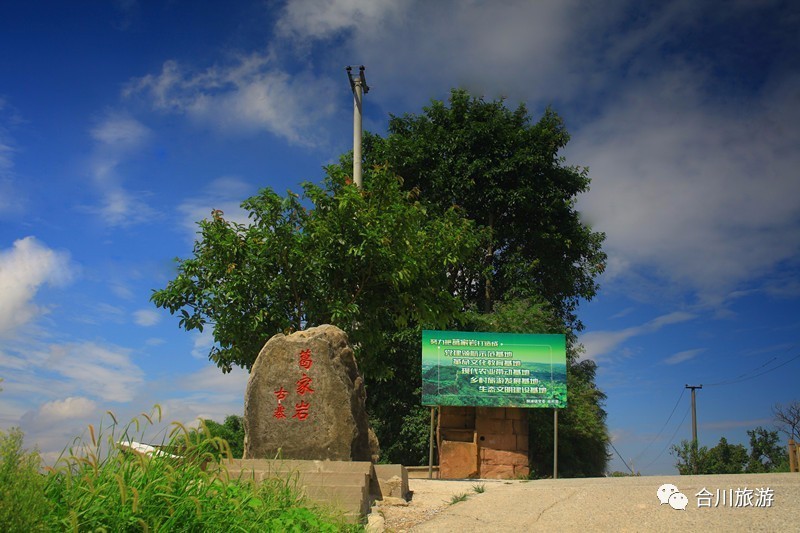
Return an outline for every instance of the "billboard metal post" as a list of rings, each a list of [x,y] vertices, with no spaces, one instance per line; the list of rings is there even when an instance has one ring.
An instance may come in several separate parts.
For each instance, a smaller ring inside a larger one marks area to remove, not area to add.
[[[429,445],[429,458],[428,479],[432,479],[433,464],[434,448],[434,415],[436,407],[432,405],[431,410],[430,432]]]
[[[554,407],[554,433],[553,448],[554,452],[553,463],[553,479],[557,479],[558,455],[558,409]]]

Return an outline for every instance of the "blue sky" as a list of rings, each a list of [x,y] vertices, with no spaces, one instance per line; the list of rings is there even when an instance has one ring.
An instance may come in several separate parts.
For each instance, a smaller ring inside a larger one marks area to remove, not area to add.
[[[745,443],[747,429],[772,425],[771,405],[799,399],[795,378],[800,370],[800,178],[800,49],[796,38],[800,9],[792,2],[742,0],[723,2],[455,2],[320,0],[277,2],[118,2],[5,2],[0,9],[0,316],[0,427],[19,425],[49,458],[109,409],[124,421],[159,402],[167,420],[217,419],[242,410],[246,373],[223,375],[206,360],[211,338],[178,330],[177,319],[149,304],[151,289],[162,288],[174,273],[173,259],[190,255],[196,222],[216,209],[239,218],[238,202],[267,185],[280,192],[323,177],[321,167],[352,147],[352,99],[343,66],[364,63],[371,90],[365,99],[365,129],[384,134],[389,113],[418,112],[432,98],[442,99],[457,85],[489,98],[506,97],[511,106],[524,101],[535,118],[549,105],[562,115],[573,138],[564,154],[569,164],[588,166],[593,188],[577,204],[586,220],[605,234],[609,264],[596,299],[582,305],[584,355],[598,362],[598,384],[607,394],[608,423],[616,449],[645,474],[676,472],[667,446],[691,435],[687,384],[704,384],[697,396],[700,444],[712,446],[722,437]],[[610,469],[625,469],[616,456]]]

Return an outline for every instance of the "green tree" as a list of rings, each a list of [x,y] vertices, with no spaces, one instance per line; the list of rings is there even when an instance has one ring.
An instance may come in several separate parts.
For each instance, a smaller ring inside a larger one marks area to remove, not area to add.
[[[720,474],[757,473],[783,471],[788,471],[788,459],[782,447],[778,444],[779,438],[777,431],[769,431],[757,426],[754,430],[748,430],[750,448],[749,452],[743,444],[729,444],[726,438],[722,437],[717,445],[709,450],[706,446],[696,448],[696,453],[693,454],[691,441],[683,440],[680,445],[672,445],[671,452],[677,459],[676,466],[681,475],[697,474]]]
[[[763,472],[788,471],[788,455],[785,448],[779,442],[780,438],[777,431],[769,431],[760,426],[752,430],[747,431],[750,443],[750,453],[747,462],[746,471],[755,473]]]
[[[210,437],[218,437],[223,439],[228,442],[230,449],[233,458],[243,458],[244,435],[244,428],[243,417],[236,415],[230,415],[225,418],[223,423],[221,424],[209,419],[203,421]]]
[[[45,477],[40,474],[41,460],[37,450],[24,450],[23,445],[23,434],[19,428],[11,428],[8,432],[0,431],[0,522],[2,531],[46,531],[41,519],[51,511],[52,506],[45,496]]]
[[[567,375],[568,407],[560,410],[558,419],[559,445],[558,476],[563,477],[590,477],[603,475],[608,461],[606,415],[602,407],[606,395],[595,386],[596,364],[590,360],[578,360],[582,347],[575,343],[574,336],[567,334],[567,349],[568,371]],[[463,315],[458,327],[470,331],[498,331],[516,333],[545,332],[554,333],[568,333],[567,328],[548,303],[538,299],[515,299],[508,302],[497,302],[492,313],[469,312]],[[551,477],[553,473],[553,415],[551,409],[528,409],[530,466],[535,477]]]
[[[708,454],[708,447],[693,445],[693,441],[682,440],[680,444],[671,446],[670,453],[676,457],[676,463],[675,465],[678,470],[680,475],[690,475],[698,473],[706,473]]]
[[[251,214],[251,225],[235,225],[218,212],[202,223],[192,259],[179,261],[177,277],[151,297],[156,305],[180,314],[180,326],[188,330],[212,327],[216,343],[209,356],[224,372],[237,365],[249,368],[265,341],[274,333],[330,322],[348,331],[366,380],[368,409],[384,449],[383,459],[412,465],[427,459],[426,411],[420,405],[420,332],[421,328],[492,327],[509,332],[502,316],[512,311],[529,321],[522,330],[543,332],[533,318],[539,304],[545,305],[549,332],[565,332],[570,340],[568,379],[575,391],[562,417],[568,440],[588,437],[582,426],[589,428],[598,460],[573,470],[578,473],[603,472],[607,459],[604,396],[594,385],[595,363],[579,360],[575,334],[582,326],[575,313],[580,299],[591,299],[598,289],[594,279],[604,268],[605,256],[600,247],[604,237],[582,222],[575,208],[576,195],[588,189],[587,170],[568,166],[558,154],[570,139],[559,116],[549,110],[533,125],[524,105],[511,112],[501,101],[487,102],[454,90],[449,106],[436,101],[420,116],[391,117],[388,138],[365,135],[364,191],[346,184],[352,158],[328,169],[323,187],[304,184],[304,199],[290,193],[284,199],[268,189],[242,204]]]
[[[560,117],[549,108],[534,124],[524,104],[510,111],[501,100],[488,102],[471,96],[464,90],[452,90],[448,104],[434,100],[421,115],[409,114],[390,117],[388,138],[367,136],[367,161],[388,162],[404,179],[406,188],[418,188],[422,201],[445,208],[454,205],[462,207],[467,217],[490,231],[478,262],[461,266],[453,277],[454,287],[463,300],[486,312],[492,312],[494,301],[511,297],[544,298],[571,329],[581,329],[581,324],[575,313],[580,299],[591,299],[597,292],[596,276],[603,271],[606,257],[601,248],[604,234],[595,232],[581,220],[575,206],[576,196],[587,190],[590,182],[586,169],[568,166],[559,153],[567,144],[569,136]]]
[[[675,465],[681,475],[704,474],[725,474],[742,473],[747,461],[747,450],[742,444],[730,445],[723,436],[717,445],[709,450],[706,446],[700,446],[693,450],[691,441],[683,440],[680,445],[673,445],[670,450],[677,460]]]
[[[337,324],[349,334],[362,372],[370,379],[390,379],[399,368],[392,364],[392,334],[411,325],[424,324],[430,327],[443,327],[462,306],[458,298],[447,290],[447,269],[464,261],[477,245],[478,235],[472,224],[452,209],[437,210],[421,205],[415,194],[402,190],[400,180],[384,166],[366,170],[363,190],[356,189],[339,166],[330,166],[322,187],[305,182],[303,199],[291,192],[282,198],[268,188],[241,204],[250,214],[249,226],[226,220],[220,211],[213,211],[211,219],[199,222],[200,234],[191,259],[178,260],[178,274],[164,289],[155,291],[150,299],[157,305],[181,316],[179,326],[189,331],[211,326],[216,343],[208,356],[226,373],[235,365],[249,369],[266,341],[274,334],[327,323]]]
[[[512,111],[501,101],[485,101],[460,90],[453,90],[448,103],[433,101],[422,113],[390,118],[388,137],[369,135],[365,138],[365,163],[387,163],[403,177],[405,187],[420,191],[420,200],[439,209],[457,206],[484,231],[484,238],[472,259],[450,270],[450,290],[464,302],[464,312],[450,326],[468,330],[566,333],[568,338],[568,370],[569,406],[559,416],[560,468],[562,475],[602,475],[608,460],[606,414],[602,407],[606,396],[594,385],[596,366],[591,360],[578,361],[580,350],[574,333],[583,327],[576,314],[580,299],[592,299],[598,288],[594,278],[603,271],[606,256],[600,248],[604,237],[584,223],[575,208],[576,196],[589,187],[587,170],[566,165],[559,153],[570,139],[561,118],[549,108],[537,122],[532,121],[524,104]],[[552,475],[552,413],[548,410],[530,409],[532,465],[538,476]],[[406,389],[391,392],[404,398],[405,405],[418,405],[419,391]],[[419,367],[417,348],[408,364]]]
[[[717,474],[734,474],[743,472],[748,460],[748,456],[746,448],[740,444],[730,445],[723,436],[717,445],[709,450],[704,460],[707,465],[698,473]]]

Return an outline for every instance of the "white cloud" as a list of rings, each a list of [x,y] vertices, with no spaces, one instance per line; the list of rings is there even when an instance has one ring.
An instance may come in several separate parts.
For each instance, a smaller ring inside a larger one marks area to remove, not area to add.
[[[45,364],[47,369],[60,375],[67,379],[66,385],[71,389],[111,402],[130,402],[144,381],[144,375],[141,369],[131,361],[130,350],[118,347],[106,347],[90,342],[72,344],[56,345],[49,347]]]
[[[122,177],[118,174],[118,167],[122,163],[147,142],[152,134],[148,128],[133,118],[125,115],[111,114],[91,129],[90,133],[95,143],[95,148],[89,164],[91,177],[102,199],[101,205],[86,209],[101,217],[106,224],[112,227],[126,226],[146,222],[156,216],[156,212],[145,203],[145,193],[128,191],[123,185]]]
[[[69,397],[62,400],[56,400],[44,403],[40,406],[37,416],[41,422],[48,422],[57,421],[69,418],[79,418],[83,417],[89,412],[93,412],[97,407],[96,403],[88,398],[87,397]]]
[[[33,237],[27,237],[14,242],[12,248],[0,251],[0,336],[12,335],[22,326],[44,313],[46,309],[35,304],[34,299],[37,293],[43,285],[59,285],[68,282],[71,276],[71,270],[68,254],[61,252],[57,252],[41,244]]]
[[[222,211],[226,220],[242,224],[249,224],[247,212],[240,208],[240,203],[256,192],[252,186],[239,178],[231,176],[226,176],[217,179],[209,184],[197,195],[187,199],[178,206],[178,210],[181,216],[181,225],[188,230],[192,242],[196,239],[198,230],[197,221],[210,218],[212,209]]]
[[[193,72],[172,61],[165,62],[160,73],[131,81],[124,93],[127,97],[143,94],[157,110],[185,115],[198,122],[211,125],[222,131],[232,133],[266,131],[297,144],[313,145],[319,142],[317,130],[319,120],[331,115],[334,110],[330,96],[336,86],[329,78],[318,78],[307,72],[290,74],[275,65],[276,61],[271,55],[254,53],[248,56],[238,58],[227,65],[211,67],[201,72]]]
[[[691,359],[702,353],[707,350],[704,347],[699,349],[694,349],[682,351],[674,354],[666,358],[664,361],[665,364],[674,365]]]
[[[138,148],[150,135],[149,129],[139,122],[131,117],[119,115],[112,115],[94,127],[90,132],[93,139],[117,151],[121,151]]]
[[[201,332],[195,332],[193,336],[193,347],[191,352],[192,356],[198,359],[208,359],[209,352],[214,343],[213,331],[211,327],[207,327]]]
[[[279,35],[291,37],[299,49],[309,42],[330,46],[336,59],[353,57],[367,66],[372,98],[408,109],[422,103],[413,98],[443,97],[447,88],[457,84],[491,97],[505,94],[512,101],[527,101],[532,109],[548,104],[568,104],[590,122],[573,131],[568,161],[590,167],[592,189],[579,204],[596,229],[607,232],[609,260],[605,281],[624,281],[646,299],[684,297],[687,291],[704,304],[718,306],[734,292],[747,286],[800,253],[800,180],[795,178],[800,161],[800,114],[799,77],[780,73],[785,60],[778,58],[759,94],[726,100],[732,92],[712,86],[717,74],[708,70],[709,55],[680,56],[676,43],[709,25],[737,27],[763,3],[738,2],[722,12],[707,3],[679,0],[642,11],[626,0],[592,5],[577,1],[510,2],[373,2],[368,5],[350,0],[294,0],[287,3],[276,27]],[[762,290],[784,287],[796,293],[796,286],[776,282]],[[673,282],[668,288],[654,291],[666,279]]]
[[[378,28],[384,25],[386,20],[402,17],[413,3],[408,0],[374,0],[370,2],[361,2],[357,0],[292,0],[286,4],[282,17],[276,26],[283,35],[291,35],[300,40],[311,38],[322,39],[334,36],[345,30]]]
[[[153,326],[157,324],[160,320],[161,316],[157,311],[149,309],[143,309],[133,312],[135,324],[145,327]]]
[[[728,430],[742,428],[751,429],[760,426],[765,427],[774,425],[774,420],[769,418],[761,418],[763,419],[743,420],[732,420],[711,422],[707,422],[699,424],[700,428],[704,430]]]
[[[617,350],[619,346],[629,339],[639,336],[656,332],[666,326],[684,322],[694,319],[695,315],[679,311],[660,316],[639,326],[635,326],[616,331],[591,331],[580,336],[579,341],[584,347],[586,358],[596,361],[603,359],[608,359],[613,351]]]
[[[204,391],[222,395],[227,394],[238,395],[243,400],[247,383],[249,378],[249,373],[248,371],[235,366],[230,373],[225,374],[217,367],[213,365],[209,365],[204,367],[200,370],[180,380],[179,385],[182,390],[191,391]]]
[[[398,100],[407,108],[427,103],[429,97],[439,97],[452,86],[463,86],[488,96],[507,96],[516,101],[536,99],[546,104],[575,95],[588,84],[598,83],[599,68],[595,60],[594,44],[581,48],[589,40],[606,38],[610,22],[623,6],[608,2],[596,6],[572,0],[485,2],[461,2],[454,0],[427,2],[417,0],[401,1],[358,2],[351,0],[295,0],[287,3],[282,16],[276,24],[278,35],[291,36],[296,48],[303,50],[315,40],[337,46],[336,57],[338,61],[356,59],[357,63],[366,65],[368,83],[377,90],[369,96],[383,102]]]
[[[15,215],[20,212],[25,201],[22,191],[15,185],[14,172],[14,155],[17,151],[12,138],[6,126],[10,122],[14,121],[13,117],[0,116],[0,216],[5,215]],[[9,106],[4,99],[0,96],[0,113],[6,114]]]
[[[648,272],[696,292],[704,303],[719,303],[726,294],[798,254],[800,247],[800,180],[795,178],[800,159],[800,96],[789,88],[797,87],[800,77],[778,80],[746,109],[737,104],[712,104],[703,89],[704,73],[689,68],[668,72],[624,88],[616,102],[600,118],[580,131],[569,151],[590,167],[592,189],[579,204],[597,229],[607,233],[605,249],[616,261],[616,276]]]

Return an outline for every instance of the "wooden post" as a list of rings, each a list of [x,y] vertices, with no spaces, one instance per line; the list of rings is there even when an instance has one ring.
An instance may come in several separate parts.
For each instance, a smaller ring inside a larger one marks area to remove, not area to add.
[[[796,472],[800,471],[798,467],[798,455],[800,455],[798,452],[798,447],[793,439],[789,439],[788,442],[789,456],[790,468],[790,472]]]

